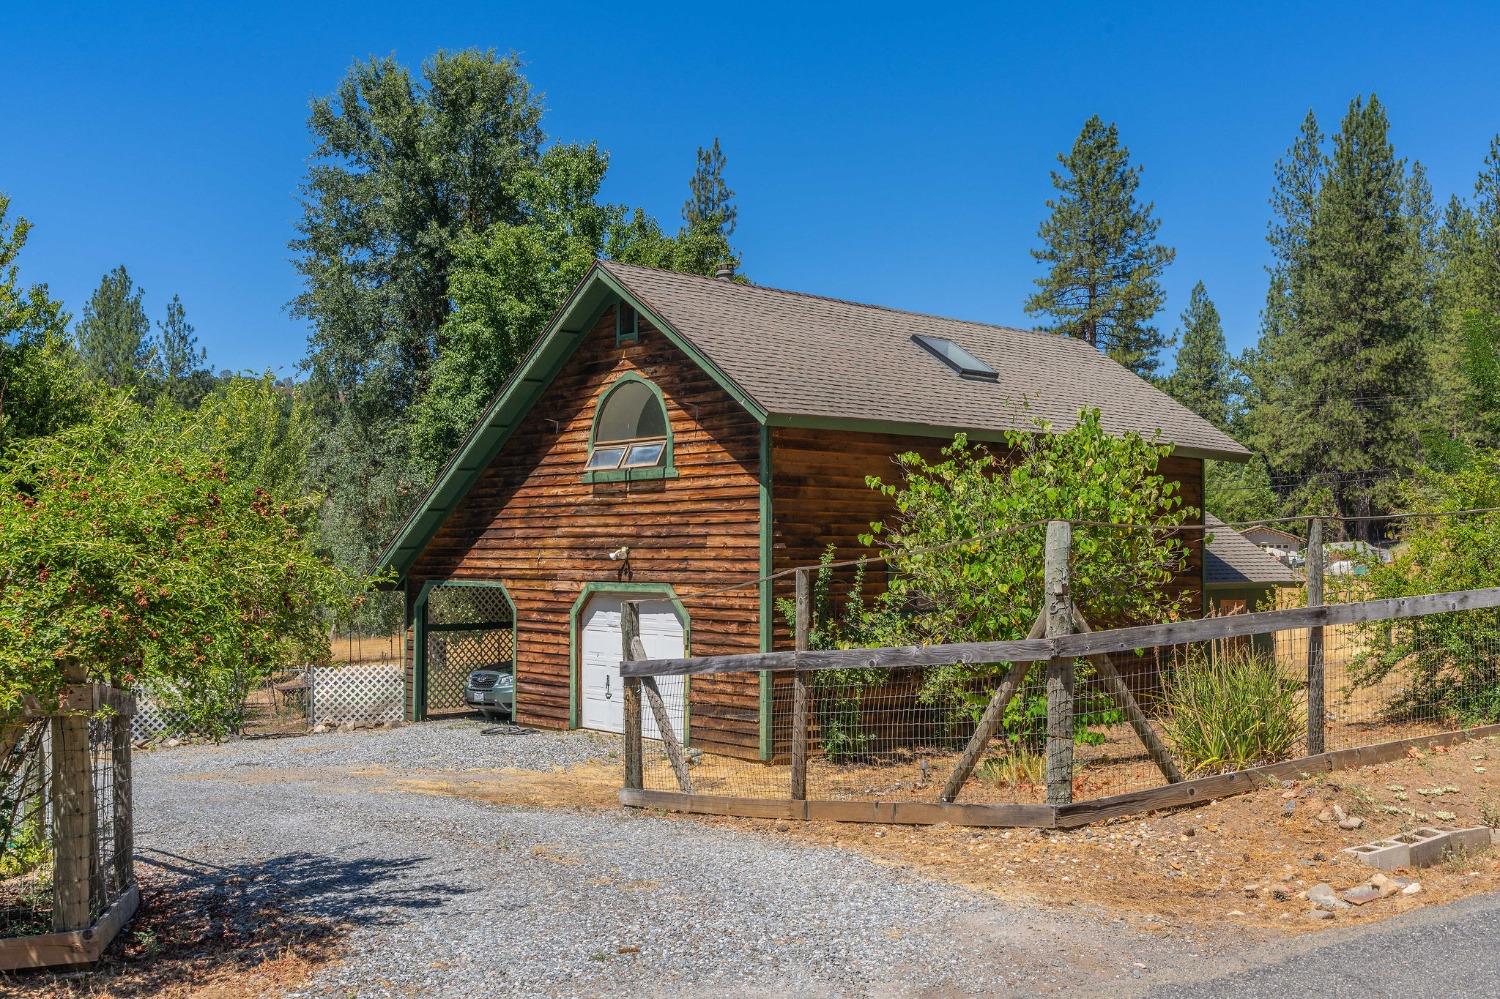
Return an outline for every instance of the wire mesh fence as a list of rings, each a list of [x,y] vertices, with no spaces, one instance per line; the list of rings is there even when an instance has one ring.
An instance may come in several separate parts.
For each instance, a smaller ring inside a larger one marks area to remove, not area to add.
[[[132,860],[131,745],[128,716],[81,709],[48,717],[28,717],[0,729],[0,901],[0,946],[9,940],[88,928],[116,905],[134,885]],[[0,948],[5,968],[24,966],[24,950],[20,959]]]
[[[1059,675],[1071,675],[1066,692],[1053,685],[1051,704],[1069,694],[1068,802],[1082,802],[1156,788],[1184,779],[1232,773],[1267,764],[1500,723],[1500,590],[1465,590],[1416,614],[1392,606],[1438,591],[1409,585],[1394,595],[1378,568],[1398,555],[1367,542],[1352,541],[1309,553],[1323,571],[1312,603],[1351,605],[1336,623],[1301,623],[1283,614],[1264,628],[1250,628],[1248,617],[1227,637],[1200,626],[1193,641],[1155,642],[1067,660]],[[670,688],[658,677],[663,709],[687,736],[686,775],[694,794],[744,799],[937,802],[957,772],[957,800],[967,803],[1034,804],[1059,800],[1048,793],[1049,663],[977,663],[963,657],[949,664],[889,668],[870,658],[868,666],[770,672],[769,731],[759,761],[692,750],[693,680]],[[642,750],[642,788],[678,792],[684,784],[663,743],[648,734]],[[793,771],[797,725],[794,675],[806,683],[806,784],[798,796]],[[1304,586],[1271,591],[1249,611],[1297,608],[1309,603]],[[976,728],[1015,670],[993,739],[975,740]],[[1107,646],[1111,632],[1089,635]],[[1148,747],[1154,737],[1162,751],[1154,755]]]

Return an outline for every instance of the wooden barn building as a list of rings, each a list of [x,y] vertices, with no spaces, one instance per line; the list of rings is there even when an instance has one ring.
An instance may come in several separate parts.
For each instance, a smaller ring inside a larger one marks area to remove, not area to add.
[[[462,674],[485,659],[515,657],[517,721],[532,726],[620,730],[619,600],[644,597],[641,632],[652,657],[743,653],[791,647],[773,603],[790,592],[791,579],[755,583],[773,571],[814,563],[830,542],[851,555],[862,532],[887,513],[887,501],[866,485],[866,475],[892,476],[892,455],[915,448],[932,454],[960,430],[981,441],[1000,441],[1008,430],[1032,430],[1038,417],[1066,430],[1082,407],[1098,407],[1107,431],[1159,432],[1174,448],[1162,471],[1180,481],[1185,503],[1201,508],[1204,458],[1244,460],[1245,449],[1163,393],[1079,340],[889,309],[735,282],[602,261],[594,264],[491,405],[384,555],[408,598],[412,717],[461,705]],[[695,677],[679,702],[677,723],[693,747],[744,758],[770,758],[772,689],[766,676]],[[1203,558],[1194,534],[1190,569],[1181,581],[1201,614]]]

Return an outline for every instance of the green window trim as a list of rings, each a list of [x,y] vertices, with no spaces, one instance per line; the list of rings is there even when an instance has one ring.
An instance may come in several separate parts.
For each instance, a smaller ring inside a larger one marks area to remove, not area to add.
[[[622,301],[616,305],[615,314],[615,343],[617,347],[640,342],[640,319],[639,312],[627,302]]]
[[[679,477],[674,462],[674,436],[670,414],[663,392],[655,382],[633,371],[628,371],[615,378],[597,397],[588,440],[588,456],[593,456],[600,422],[610,396],[623,385],[634,382],[646,386],[651,392],[662,411],[666,432],[665,443],[660,462],[655,465],[642,467],[587,470],[581,473],[581,481],[585,483],[625,482],[669,479]]]
[[[580,690],[581,678],[580,617],[591,598],[600,594],[652,596],[664,599],[672,605],[683,624],[684,655],[692,656],[692,617],[671,584],[644,582],[587,582],[571,606],[569,613],[569,692],[568,729],[578,729],[581,725],[581,707]],[[683,698],[683,731],[680,735],[683,746],[690,745],[692,724],[691,699],[692,677],[687,675],[684,679]]]

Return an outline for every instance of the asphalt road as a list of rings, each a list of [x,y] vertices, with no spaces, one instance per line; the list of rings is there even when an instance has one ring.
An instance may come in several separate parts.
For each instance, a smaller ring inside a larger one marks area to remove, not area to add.
[[[1500,997],[1500,896],[1488,895],[1427,909],[1360,930],[1332,931],[1289,945],[1276,945],[1267,951],[1253,952],[1242,959],[1242,966],[1226,974],[1192,984],[1151,988],[1147,995],[1161,999],[1192,999],[1196,997],[1240,997],[1246,999],[1310,995],[1334,999],[1341,997],[1421,999],[1459,995]]]

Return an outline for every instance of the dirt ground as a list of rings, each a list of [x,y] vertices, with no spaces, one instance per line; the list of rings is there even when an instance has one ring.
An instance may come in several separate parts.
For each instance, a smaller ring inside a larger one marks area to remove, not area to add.
[[[1500,851],[1453,859],[1440,865],[1396,874],[1419,882],[1422,890],[1338,912],[1332,921],[1304,918],[1311,906],[1299,894],[1321,882],[1341,891],[1365,881],[1375,870],[1339,851],[1425,825],[1464,826],[1500,824],[1500,743],[1492,737],[1437,751],[1415,751],[1397,762],[1321,775],[1190,808],[1112,820],[1084,829],[1063,831],[974,829],[948,826],[918,827],[704,818],[688,819],[742,827],[853,850],[877,861],[916,870],[1006,898],[1064,906],[1104,906],[1148,928],[1183,922],[1217,923],[1232,919],[1246,925],[1300,932],[1353,922],[1372,922],[1417,908],[1500,889]],[[1335,803],[1364,822],[1358,830],[1344,830],[1318,816]]]
[[[1065,907],[1099,905],[1147,928],[1231,920],[1250,926],[1296,932],[1383,919],[1410,910],[1500,888],[1500,850],[1395,875],[1421,884],[1421,890],[1338,912],[1333,920],[1305,919],[1311,906],[1300,894],[1320,882],[1342,891],[1367,880],[1375,870],[1342,853],[1343,849],[1426,825],[1457,826],[1500,825],[1500,742],[1493,736],[1441,750],[1414,751],[1398,761],[1301,779],[1195,807],[1116,819],[1078,830],[1012,830],[781,821],[676,815],[680,822],[699,822],[852,850],[883,864],[910,869],[1009,899]],[[596,808],[616,807],[618,764],[593,763],[554,773],[506,770],[503,782],[486,773],[395,779],[393,788],[464,797],[505,805]],[[1364,824],[1348,831],[1318,816],[1335,804]]]

